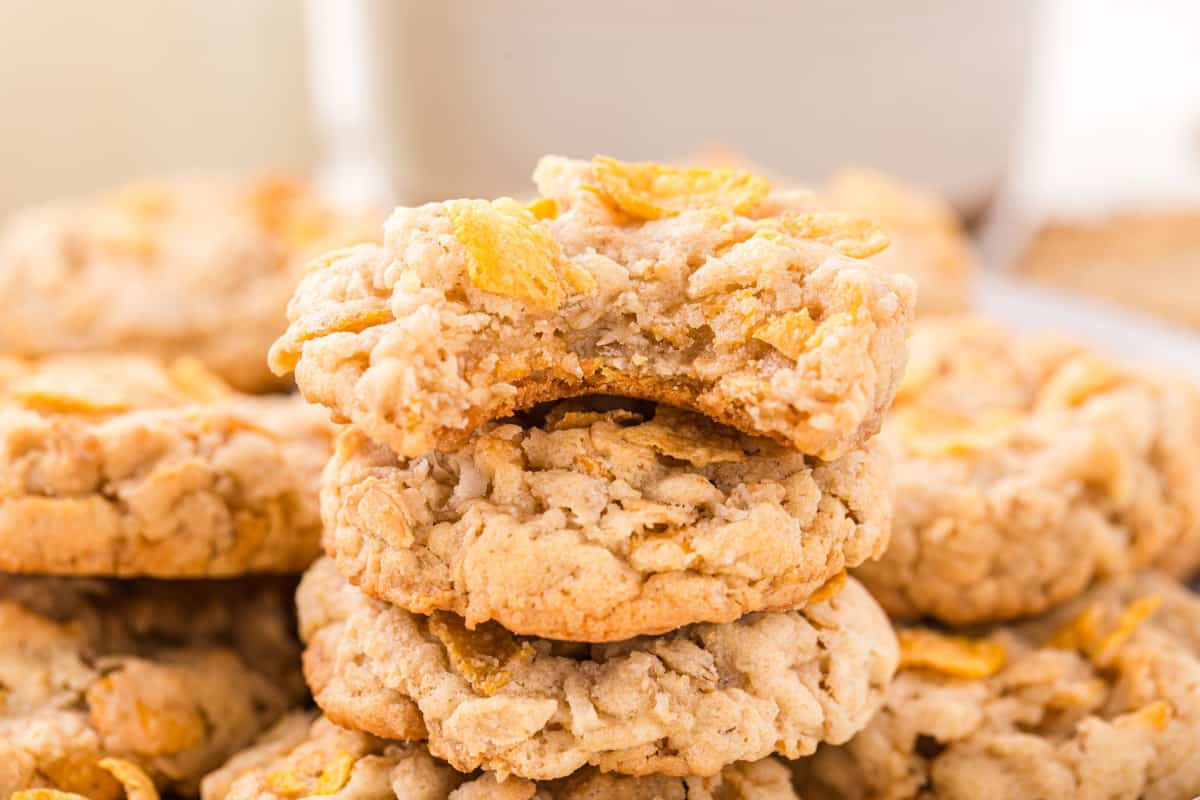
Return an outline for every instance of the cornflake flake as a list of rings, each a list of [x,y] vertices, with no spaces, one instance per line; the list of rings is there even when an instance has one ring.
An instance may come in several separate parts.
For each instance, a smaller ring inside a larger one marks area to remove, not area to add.
[[[467,630],[461,619],[447,612],[436,612],[428,618],[428,629],[445,646],[452,668],[471,685],[474,690],[485,696],[492,696],[511,680],[510,664],[523,662],[532,656],[532,648],[527,642],[518,642],[511,633],[494,623],[486,623],[473,630]]]
[[[445,203],[454,235],[467,251],[469,283],[480,290],[517,299],[549,313],[557,310],[569,295],[593,290],[596,284],[591,274],[568,261],[549,232],[539,225],[535,216],[509,197],[490,202],[480,200],[456,200]]]
[[[868,219],[830,212],[815,212],[806,214],[783,216],[769,220],[767,224],[797,238],[821,242],[830,246],[845,256],[861,259],[877,254],[886,248],[890,242],[885,232]]]
[[[640,219],[653,220],[677,215],[685,211],[712,208],[729,210],[744,215],[757,206],[770,191],[770,184],[766,179],[740,169],[704,167],[678,167],[650,162],[630,163],[603,156],[595,156],[592,161],[592,172],[604,196],[625,213]]]
[[[1006,663],[1006,650],[1001,643],[985,640],[974,640],[959,636],[944,635],[927,629],[901,629],[897,634],[900,646],[900,669],[925,669],[953,677],[969,679],[980,679],[990,677],[1000,671]]]

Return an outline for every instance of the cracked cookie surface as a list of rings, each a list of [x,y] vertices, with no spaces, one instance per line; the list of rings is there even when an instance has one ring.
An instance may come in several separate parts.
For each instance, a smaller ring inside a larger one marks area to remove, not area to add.
[[[876,432],[904,367],[906,331],[916,291],[908,277],[885,274],[859,259],[886,246],[886,237],[867,223],[834,214],[781,212],[772,217],[766,181],[736,170],[685,169],[597,158],[590,162],[544,158],[534,175],[543,197],[526,208],[511,200],[458,200],[396,210],[386,225],[385,245],[352,248],[330,254],[312,267],[289,304],[289,330],[271,349],[271,364],[280,374],[293,370],[302,393],[407,458],[462,440],[481,424],[537,403],[585,394],[610,393],[686,407],[752,434],[766,435],[823,459],[837,459]]]
[[[306,695],[297,665],[298,646],[292,625],[291,590],[295,581],[274,578],[249,581],[128,581],[0,575],[0,797],[28,789],[57,789],[97,800],[123,797],[121,785],[98,761],[113,757],[138,766],[161,788],[195,793],[201,778],[266,729],[285,709]]]
[[[974,800],[981,797],[1032,800],[1073,797],[1121,800],[1172,800],[1200,793],[1200,762],[1194,749],[1200,737],[1200,598],[1163,576],[1143,575],[1110,580],[1042,618],[1011,626],[997,626],[973,639],[949,636],[925,629],[900,629],[901,668],[882,708],[867,728],[842,747],[821,747],[815,756],[795,763],[799,789],[806,798],[850,800]]]
[[[344,800],[541,800],[798,800],[787,767],[777,758],[735,764],[706,779],[657,776],[634,777],[602,772],[589,766],[562,780],[535,782],[512,777],[500,781],[495,774],[483,772],[462,774],[432,756],[423,744],[390,741],[341,728],[324,718],[298,712],[282,720],[249,749],[235,756],[226,766],[204,779],[202,800],[292,800],[299,797],[332,795]]]
[[[491,620],[518,634],[577,641],[609,641],[665,632],[694,622],[729,622],[750,611],[793,609],[855,565],[884,552],[892,501],[885,450],[873,441],[832,463],[818,462],[763,437],[749,437],[689,412],[613,398],[593,397],[567,401],[512,420],[488,423],[460,447],[405,461],[350,426],[342,431],[321,488],[327,550],[351,582],[371,595],[414,612],[452,611],[472,626]]]
[[[331,450],[332,428],[322,410],[308,406],[297,396],[258,397],[238,394],[192,359],[165,366],[143,357],[79,355],[28,361],[0,358],[0,571],[109,576],[191,577],[301,571],[320,552],[319,475]]]
[[[267,350],[286,325],[285,306],[303,272],[305,258],[329,248],[377,238],[376,218],[336,214],[302,182],[281,175],[239,182],[214,178],[170,178],[135,184],[88,201],[27,210],[12,217],[0,235],[0,294],[7,302],[0,320],[0,351],[28,357],[67,352],[118,352],[144,354],[168,360],[185,356],[194,356],[237,388],[247,391],[267,391],[284,385],[265,365]]]
[[[1153,562],[1182,575],[1200,562],[1200,398],[1195,387],[1123,367],[1080,346],[1048,336],[1020,336],[982,318],[958,317],[917,323],[912,340],[910,366],[883,435],[895,448],[896,504],[890,547],[879,561],[866,563],[855,572],[893,616],[911,618],[928,615],[956,625],[1036,614],[1080,593],[1096,578],[1126,574]]]
[[[843,742],[867,723],[892,677],[897,661],[897,643],[886,616],[860,585],[850,579],[836,596],[798,611],[755,613],[728,624],[697,624],[660,636],[594,645],[515,636],[491,622],[469,631],[458,617],[442,611],[426,618],[372,599],[345,581],[325,558],[307,572],[297,596],[302,638],[306,641],[305,670],[319,705],[334,722],[392,739],[428,739],[430,751],[463,772],[479,768],[541,781],[564,777],[589,764],[602,770],[634,775],[715,775],[735,761],[760,759],[777,752],[795,757],[811,753],[820,741]]]

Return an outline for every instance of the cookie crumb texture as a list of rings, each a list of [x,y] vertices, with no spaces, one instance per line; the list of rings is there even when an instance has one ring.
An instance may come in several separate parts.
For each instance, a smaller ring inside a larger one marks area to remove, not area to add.
[[[7,300],[0,318],[0,351],[27,357],[68,352],[117,352],[142,354],[167,359],[194,356],[235,387],[256,393],[282,387],[265,363],[267,350],[283,328],[286,304],[310,256],[330,248],[377,238],[377,219],[336,214],[300,180],[272,174],[241,182],[199,177],[165,179],[134,184],[86,202],[33,209],[15,215],[0,233],[0,296]]]
[[[179,577],[230,576],[250,572],[300,572],[319,553],[319,476],[331,449],[332,428],[323,411],[308,406],[297,396],[256,397],[237,394],[193,359],[166,366],[142,357],[63,356],[35,362],[0,357],[0,571],[87,575]]]
[[[116,581],[0,575],[0,796],[38,787],[69,792],[94,800],[115,800],[125,796],[121,783],[99,761],[114,758],[138,767],[161,789],[195,794],[201,778],[249,743],[306,693],[296,665],[298,648],[291,625],[290,595],[294,581],[263,579],[256,581]]]
[[[864,222],[828,213],[755,215],[769,209],[766,181],[736,170],[684,169],[597,159],[587,163],[547,157],[534,173],[542,198],[527,208],[511,200],[459,200],[396,210],[386,225],[385,244],[333,252],[312,267],[289,304],[290,327],[271,350],[271,364],[280,374],[292,370],[306,398],[326,406],[402,456],[412,458],[462,440],[484,423],[541,402],[596,392],[632,396],[691,409],[752,434],[765,435],[827,460],[838,458],[875,433],[904,368],[906,329],[915,300],[911,279],[884,273],[859,259],[886,247],[886,238]]]
[[[1010,627],[998,627],[974,644],[1003,649],[1004,665],[977,677],[961,678],[962,659],[972,650],[940,646],[940,663],[926,655],[898,674],[884,705],[868,727],[843,747],[821,747],[815,756],[795,763],[799,790],[805,798],[859,800],[975,800],[980,797],[1043,800],[1062,798],[1109,798],[1113,800],[1176,800],[1200,794],[1200,764],[1195,745],[1200,739],[1200,599],[1169,579],[1146,575],[1108,581],[1043,618]]]
[[[405,461],[350,426],[343,430],[322,487],[327,549],[350,581],[369,594],[419,614],[449,609],[473,626],[493,619],[517,634],[595,643],[661,633],[695,622],[730,622],[746,612],[795,608],[850,567],[883,553],[889,529],[892,497],[886,452],[873,441],[833,463],[818,462],[763,437],[750,437],[689,412],[609,397],[560,402],[539,415],[485,425],[460,447]]]
[[[330,796],[349,800],[563,800],[798,800],[787,767],[777,758],[733,765],[708,778],[686,778],[659,776],[635,777],[604,773],[588,766],[566,779],[536,782],[510,777],[501,781],[495,774],[483,772],[462,774],[432,756],[423,744],[393,742],[340,728],[324,718],[297,712],[285,718],[250,749],[234,757],[226,766],[204,779],[202,800],[294,800],[299,797]]]
[[[1152,563],[1182,575],[1200,563],[1200,396],[1195,388],[1167,377],[1136,373],[1077,345],[1046,336],[1020,336],[981,318],[960,317],[918,322],[911,341],[911,362],[883,436],[895,446],[896,506],[890,546],[880,561],[864,563],[855,573],[893,616],[912,618],[929,615],[955,625],[1000,620],[1038,613],[1081,593],[1093,580],[1130,573]]]
[[[298,594],[306,673],[320,706],[334,722],[392,739],[421,739],[411,727],[415,710],[427,731],[430,751],[463,772],[482,768],[539,781],[565,777],[587,765],[628,775],[714,776],[733,762],[762,759],[776,752],[796,758],[811,753],[820,741],[843,742],[868,723],[895,671],[899,650],[888,620],[863,588],[852,580],[833,598],[798,611],[750,614],[734,623],[693,625],[665,635],[596,645],[516,637],[492,623],[468,631],[460,619],[444,611],[425,618],[372,599],[346,582],[329,559],[322,559],[306,574]]]

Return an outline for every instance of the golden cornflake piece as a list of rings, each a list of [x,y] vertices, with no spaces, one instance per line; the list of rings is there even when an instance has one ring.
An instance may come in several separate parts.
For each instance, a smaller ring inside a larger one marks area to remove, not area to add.
[[[178,753],[202,741],[207,731],[206,721],[188,698],[177,695],[173,698],[163,697],[161,706],[143,703],[140,699],[130,701],[137,697],[136,676],[125,673],[113,673],[94,683],[87,691],[86,696],[92,722],[101,732],[123,729],[136,731],[136,740],[154,742],[156,749],[154,755]],[[175,704],[168,704],[172,698]]]
[[[727,209],[740,214],[746,213],[758,205],[770,190],[770,183],[764,178],[740,169],[700,167],[678,167],[648,162],[635,163],[621,162],[606,156],[596,156],[592,161],[592,171],[605,197],[627,214],[642,219],[657,219],[673,216],[687,210],[708,208]]]
[[[635,444],[651,448],[661,454],[701,467],[716,463],[743,462],[748,457],[737,435],[716,425],[705,425],[697,422],[695,416],[689,416],[668,407],[659,407],[654,419],[647,423],[629,428],[624,433],[626,439]]]
[[[1169,704],[1161,699],[1140,708],[1122,715],[1116,719],[1117,724],[1129,724],[1148,727],[1157,732],[1164,732],[1175,714]]]
[[[228,384],[205,366],[201,361],[190,357],[176,359],[168,368],[168,377],[184,394],[198,402],[211,402],[228,396],[232,391]]]
[[[469,279],[473,286],[484,291],[515,298],[548,312],[556,311],[569,295],[594,289],[595,281],[591,274],[568,261],[555,241],[530,212],[508,197],[491,202],[480,200],[458,200],[445,203],[455,237],[466,247]]]
[[[837,596],[844,588],[846,584],[847,572],[844,568],[842,571],[828,580],[809,597],[807,604],[811,605],[827,601]]]
[[[554,198],[544,197],[540,197],[526,204],[525,208],[538,220],[555,219],[559,213],[558,203]]]
[[[1079,614],[1066,626],[1055,633],[1049,641],[1050,647],[1077,650],[1099,664],[1107,663],[1135,632],[1140,625],[1158,609],[1162,602],[1161,595],[1146,595],[1135,600],[1122,612],[1111,626],[1105,626],[1102,619],[1104,615],[1101,606],[1091,606]]]
[[[830,212],[815,212],[806,214],[782,216],[768,221],[768,225],[777,227],[784,232],[795,237],[824,243],[832,247],[845,256],[862,259],[876,254],[887,248],[890,242],[885,232],[868,219]]]
[[[595,423],[607,420],[619,425],[635,424],[643,422],[644,417],[636,412],[625,409],[617,409],[610,411],[585,411],[563,410],[561,406],[553,409],[547,417],[545,427],[548,432],[591,427]]]
[[[533,650],[528,643],[518,642],[513,635],[496,623],[486,623],[473,630],[467,630],[461,619],[447,612],[436,612],[428,618],[428,629],[445,645],[454,671],[468,681],[474,690],[485,696],[491,696],[511,680],[511,674],[507,668],[510,663],[524,661],[532,656]]]
[[[284,769],[269,773],[266,777],[267,786],[273,793],[282,797],[294,799],[304,797],[333,795],[342,789],[348,782],[357,759],[352,753],[340,751],[327,763],[314,765],[311,773],[307,770]]]
[[[130,762],[116,758],[105,758],[98,762],[99,766],[114,776],[123,786],[128,800],[158,800],[159,796],[155,785],[142,769]]]
[[[900,669],[926,669],[954,677],[969,679],[987,678],[999,672],[1006,664],[1006,651],[1001,643],[984,640],[974,640],[958,636],[943,635],[930,630],[913,628],[897,631],[900,648]]]
[[[30,409],[51,413],[105,414],[126,411],[136,404],[137,398],[130,396],[129,388],[109,379],[106,375],[79,375],[72,377],[70,373],[53,365],[48,365],[28,377],[14,381],[9,388],[9,397]]]
[[[807,308],[796,311],[789,311],[775,317],[757,328],[753,333],[753,337],[768,344],[795,361],[808,349],[808,343],[818,327],[811,317]]]
[[[1110,361],[1095,354],[1085,353],[1072,358],[1060,366],[1040,389],[1035,404],[1036,410],[1066,409],[1078,406],[1090,396],[1113,387],[1123,380],[1122,372]]]
[[[963,456],[1002,445],[1012,437],[1022,415],[1017,410],[995,409],[969,415],[949,409],[926,406],[913,406],[895,411],[894,418],[899,436],[909,451],[919,456],[936,457],[947,455]]]
[[[15,792],[11,795],[10,800],[88,800],[90,799],[78,794],[54,789],[40,788]]]

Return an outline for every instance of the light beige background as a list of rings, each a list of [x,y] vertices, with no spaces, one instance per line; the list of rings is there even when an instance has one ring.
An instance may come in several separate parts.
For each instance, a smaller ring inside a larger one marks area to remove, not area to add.
[[[310,168],[317,152],[308,116],[303,2],[291,0],[0,0],[0,216],[19,205],[101,189],[132,177],[169,171],[207,170],[238,171],[273,165],[289,168]]]

